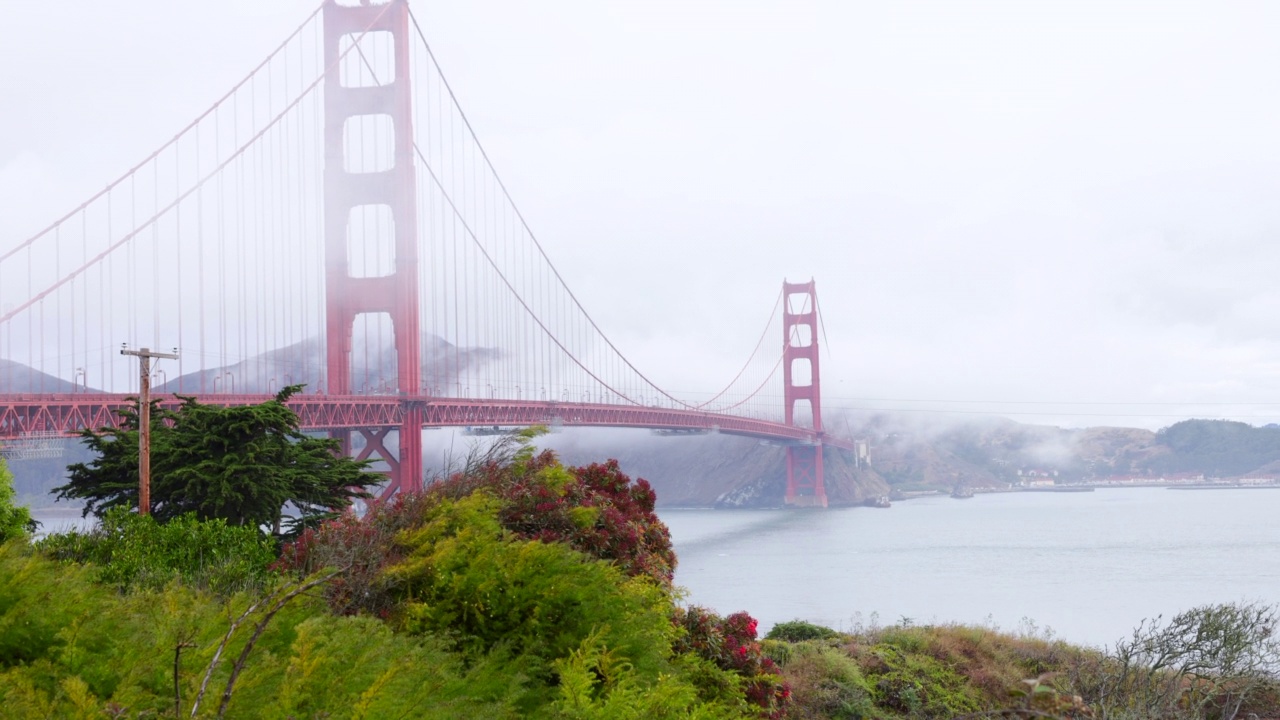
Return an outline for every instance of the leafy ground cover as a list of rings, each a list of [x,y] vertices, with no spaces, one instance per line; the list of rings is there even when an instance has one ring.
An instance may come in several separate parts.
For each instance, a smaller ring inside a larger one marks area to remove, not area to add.
[[[469,718],[781,718],[787,697],[755,637],[755,621],[744,614],[724,618],[699,610],[707,631],[704,647],[690,644],[671,577],[675,561],[666,530],[653,512],[653,493],[643,481],[632,482],[614,463],[568,468],[549,453],[535,453],[525,436],[500,445],[421,493],[376,506],[360,518],[348,512],[278,549],[264,518],[258,527],[187,515],[142,517],[123,508],[111,509],[94,532],[56,535],[35,544],[22,536],[0,546],[0,717]]]
[[[1037,633],[1006,633],[990,628],[954,625],[863,627],[847,634],[800,621],[776,625],[765,641],[766,652],[776,659],[794,700],[787,717],[811,720],[834,718],[1109,718],[1115,720],[1173,720],[1280,717],[1280,677],[1274,628],[1275,607],[1255,602],[1198,607],[1165,621],[1158,619],[1144,624],[1109,651],[1078,647]]]
[[[756,621],[744,611],[726,616],[683,603],[671,580],[677,561],[647,482],[630,480],[614,462],[569,468],[550,453],[535,453],[529,433],[502,441],[421,492],[372,506],[361,518],[347,511],[281,545],[269,512],[256,525],[190,513],[143,517],[123,506],[109,509],[98,529],[31,542],[22,510],[0,503],[9,540],[0,544],[0,718],[536,718],[661,720],[1002,718],[1218,719],[1280,717],[1279,653],[1276,606],[1249,602],[1209,606],[1145,623],[1108,652],[1079,648],[1034,632],[1010,634],[982,627],[893,625],[842,632],[800,620],[779,624],[760,640]]]

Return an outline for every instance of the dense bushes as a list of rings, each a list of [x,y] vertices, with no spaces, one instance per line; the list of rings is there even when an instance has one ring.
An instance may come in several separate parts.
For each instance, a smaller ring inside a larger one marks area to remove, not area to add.
[[[227,632],[229,619],[240,617],[261,595],[240,594],[221,600],[178,583],[161,590],[138,590],[124,594],[94,581],[92,568],[52,561],[15,543],[0,549],[0,717],[15,720],[28,718],[173,717],[176,706],[186,718],[212,665],[210,680],[198,717],[214,717],[236,662],[263,614],[260,609],[249,614],[216,663],[213,656]],[[374,618],[332,618],[321,605],[300,599],[284,607],[263,630],[227,705],[227,718],[331,717],[344,718],[418,717],[443,719],[462,717],[516,718],[508,700],[514,681],[484,663],[466,669],[437,639],[397,634]]]
[[[807,720],[826,718],[935,718],[940,720],[958,717],[1076,717],[1074,699],[1057,687],[1045,686],[1037,699],[1052,699],[1055,704],[1037,710],[1010,693],[1027,694],[1026,678],[1038,676],[1044,666],[1064,670],[1072,661],[1089,653],[1062,644],[1032,637],[1015,637],[984,628],[957,626],[899,626],[865,629],[847,635],[816,626],[830,635],[805,627],[800,634],[822,634],[818,637],[788,643],[781,675],[792,686],[794,703],[789,717]]]
[[[263,587],[268,579],[268,566],[276,556],[275,543],[252,527],[229,526],[221,519],[200,521],[192,514],[177,517],[162,524],[152,516],[144,516],[119,507],[108,510],[99,525],[88,531],[52,535],[36,544],[37,548],[54,559],[91,564],[97,581],[123,589],[138,588],[158,589],[175,580],[220,594]]]
[[[839,634],[832,629],[797,619],[792,621],[775,624],[765,638],[771,640],[780,640],[790,642],[799,642],[807,640],[822,639],[835,637]]]
[[[656,496],[645,479],[632,480],[621,471],[616,460],[579,467],[564,467],[550,450],[535,454],[530,441],[540,430],[511,437],[485,455],[472,461],[464,471],[458,472],[431,487],[430,494],[457,499],[481,489],[500,500],[498,515],[504,527],[522,538],[564,543],[589,555],[612,562],[629,575],[645,575],[669,586],[677,563],[667,529],[654,512]]]
[[[500,647],[534,665],[530,670],[552,682],[543,672],[551,662],[566,658],[585,643],[607,647],[617,660],[653,677],[663,670],[675,632],[670,620],[670,598],[663,589],[644,578],[627,578],[614,565],[591,559],[561,544],[522,540],[502,530],[497,518],[497,502],[479,492],[458,501],[444,501],[432,508],[423,525],[401,537],[406,557],[386,572],[395,581],[397,606],[392,625],[407,632],[445,637],[467,658],[480,658]]]
[[[523,539],[502,529],[497,518],[498,502],[482,492],[457,501],[445,500],[430,510],[423,526],[402,535],[405,559],[386,572],[395,582],[399,603],[391,625],[411,633],[446,637],[467,660],[503,655],[530,680],[518,706],[531,715],[547,703],[577,708],[584,717],[610,712],[628,714],[641,706],[625,711],[614,692],[643,697],[648,711],[674,716],[696,713],[710,717],[740,717],[739,700],[709,696],[700,690],[698,679],[672,651],[678,628],[670,621],[674,610],[668,589],[645,576],[627,577],[616,565],[590,558],[562,544]],[[565,672],[575,679],[566,687]]]
[[[682,631],[677,643],[678,650],[696,655],[711,662],[717,667],[735,674],[748,702],[760,708],[768,718],[782,718],[790,700],[791,690],[779,676],[779,670],[773,659],[767,655],[757,640],[757,621],[744,611],[722,617],[704,608],[694,606],[676,611],[675,621]]]
[[[550,453],[534,453],[525,437],[499,446],[419,495],[407,495],[373,508],[362,518],[344,517],[305,534],[284,549],[276,569],[304,576],[330,566],[343,570],[325,589],[333,613],[377,615],[402,632],[442,639],[468,663],[499,657],[526,681],[516,706],[529,715],[549,706],[572,716],[623,716],[642,707],[665,716],[739,717],[752,714],[747,699],[766,712],[775,712],[787,698],[773,696],[775,678],[758,665],[763,659],[754,643],[754,621],[745,615],[716,623],[720,645],[733,651],[731,657],[696,652],[680,640],[682,633],[670,584],[675,561],[666,529],[653,512],[654,496],[646,482],[632,482],[614,463],[567,469]]]
[[[1145,624],[1109,655],[1034,636],[1009,636],[986,628],[900,625],[843,633],[799,620],[779,624],[760,642],[753,617],[677,606],[670,539],[653,512],[652,490],[622,474],[615,463],[570,468],[516,440],[478,458],[428,491],[373,506],[361,519],[349,513],[304,534],[277,555],[272,541],[255,528],[180,516],[164,522],[116,508],[95,531],[0,544],[0,717],[454,718],[685,719],[694,720],[1005,717],[1230,718],[1280,707],[1276,607],[1253,603],[1199,607],[1168,620]]]
[[[782,675],[794,692],[789,717],[806,720],[825,718],[925,718],[982,717],[1138,720],[1205,720],[1254,716],[1271,717],[1280,707],[1280,645],[1272,635],[1277,608],[1251,602],[1198,607],[1166,621],[1145,622],[1110,653],[1075,647],[1035,635],[1011,635],[987,628],[946,625],[860,628],[855,632],[785,643],[787,649],[779,653]]]
[[[493,499],[479,493],[461,500],[436,503],[420,528],[403,534],[404,559],[385,573],[394,577],[395,610],[386,621],[365,615],[334,616],[323,601],[307,599],[306,589],[336,570],[303,580],[276,579],[264,588],[219,597],[177,579],[161,588],[148,570],[121,584],[111,571],[122,547],[133,547],[131,533],[155,533],[143,524],[121,523],[116,551],[107,556],[94,547],[80,555],[86,564],[59,561],[18,542],[0,548],[0,705],[3,718],[97,716],[116,711],[120,716],[189,714],[194,701],[203,698],[198,717],[213,717],[228,696],[227,717],[277,717],[696,718],[734,720],[752,716],[741,696],[723,696],[708,688],[736,687],[732,674],[673,652],[676,635],[670,591],[645,576],[629,577],[614,565],[584,555],[562,544],[521,539],[499,527]]]
[[[349,513],[304,534],[280,553],[261,529],[186,516],[156,518],[113,508],[95,531],[53,536],[33,546],[13,542],[0,557],[0,706],[4,717],[97,716],[296,717],[676,718],[739,720],[777,711],[785,697],[760,700],[778,686],[755,641],[755,621],[744,614],[716,620],[720,653],[703,655],[687,649],[671,583],[674,558],[666,530],[653,513],[653,493],[643,481],[633,482],[613,463],[570,469],[519,440],[501,446],[428,491],[374,506],[362,519]],[[48,603],[55,585],[66,592]]]

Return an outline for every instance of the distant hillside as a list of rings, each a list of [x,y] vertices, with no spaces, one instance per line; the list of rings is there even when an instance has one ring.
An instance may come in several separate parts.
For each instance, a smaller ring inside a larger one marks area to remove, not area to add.
[[[958,423],[881,415],[848,425],[849,434],[871,441],[870,466],[855,467],[845,454],[828,448],[824,455],[828,500],[835,506],[859,505],[896,490],[950,490],[956,487],[1002,487],[1033,476],[1047,476],[1062,484],[1117,477],[1146,478],[1202,475],[1207,478],[1280,477],[1280,427],[1255,427],[1236,422],[1188,419],[1157,432],[1139,429],[1106,427],[1071,429],[1022,424],[1002,419],[980,419]],[[556,450],[568,464],[586,464],[616,457],[627,474],[649,480],[657,492],[659,505],[669,507],[776,507],[782,505],[785,488],[785,449],[744,438],[718,434],[662,438],[639,430],[565,429],[542,439],[542,444]],[[62,458],[10,462],[23,501],[40,505],[50,503],[49,489],[63,482],[66,464],[90,459],[78,441],[68,440]],[[435,467],[453,444],[462,452],[467,441],[446,432],[427,434],[427,467]]]
[[[263,394],[276,392],[286,384],[303,384],[312,392],[322,390],[324,382],[324,347],[322,341],[312,338],[222,367],[206,368],[170,378],[154,387],[155,392],[168,393],[233,392]],[[457,378],[503,356],[498,348],[456,346],[437,336],[426,334],[421,339],[421,385],[436,392],[459,385]],[[390,339],[385,339],[381,346],[352,358],[353,391],[359,393],[391,393],[396,381],[395,351]],[[13,360],[0,359],[0,393],[44,394],[82,392],[87,390],[71,381],[45,373]],[[89,387],[87,392],[99,392],[97,388]]]
[[[8,359],[0,359],[0,393],[37,393],[46,394],[74,392],[78,389],[75,383],[36,370],[24,364]]]
[[[1169,452],[1152,460],[1151,467],[1154,472],[1191,472],[1220,477],[1233,477],[1263,473],[1275,473],[1274,466],[1280,462],[1280,427],[1254,427],[1242,422],[1199,420],[1189,420],[1177,423],[1158,432],[1156,441]]]
[[[158,392],[198,392],[201,387],[214,391],[249,393],[273,393],[285,385],[302,384],[312,393],[324,387],[325,348],[321,339],[313,338],[257,355],[237,363],[191,372],[170,379],[156,388]],[[424,388],[453,387],[460,375],[502,356],[502,352],[494,348],[456,346],[435,335],[424,334],[421,339],[421,383]],[[371,345],[370,352],[352,355],[353,391],[359,393],[390,393],[396,384],[395,351],[391,339],[385,338],[381,346]]]
[[[872,440],[872,466],[892,485],[900,489],[950,488],[955,486],[992,487],[1015,482],[1026,477],[1046,475],[1060,482],[1080,482],[1117,476],[1150,478],[1203,475],[1207,478],[1280,477],[1280,427],[1253,427],[1244,423],[1213,420],[1186,420],[1156,432],[1131,428],[1102,427],[1071,429],[1022,424],[1002,419],[986,419],[957,423],[906,421],[889,415],[870,419],[857,430]]]

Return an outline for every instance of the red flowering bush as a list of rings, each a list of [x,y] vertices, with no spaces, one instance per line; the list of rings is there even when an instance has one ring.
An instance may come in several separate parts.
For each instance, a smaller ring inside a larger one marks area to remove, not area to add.
[[[746,612],[738,612],[723,618],[704,608],[694,606],[677,611],[675,622],[686,631],[675,647],[678,652],[692,652],[712,662],[719,668],[733,672],[740,676],[747,700],[760,708],[763,716],[775,720],[783,717],[790,700],[790,688],[780,679],[780,670],[771,658],[765,656],[757,639],[758,622]]]
[[[628,575],[650,577],[663,586],[671,585],[676,559],[667,529],[654,512],[656,497],[649,483],[641,478],[634,481],[621,471],[616,459],[583,467],[562,467],[553,451],[518,454],[512,463],[492,461],[464,473],[458,473],[427,491],[455,499],[483,489],[500,499],[499,518],[505,528],[525,539],[564,543],[591,556],[613,562]]]
[[[579,551],[612,562],[629,575],[650,577],[661,587],[670,587],[676,560],[667,529],[654,512],[655,494],[644,479],[633,481],[621,471],[615,460],[580,468],[563,466],[552,451],[534,453],[529,443],[530,435],[516,436],[468,462],[465,468],[434,484],[419,494],[399,494],[389,502],[372,504],[362,519],[348,513],[300,536],[298,540],[285,546],[274,569],[309,574],[327,566],[345,570],[326,587],[327,598],[333,611],[349,615],[360,611],[384,617],[393,604],[389,578],[381,571],[402,559],[404,551],[395,540],[400,531],[420,527],[429,509],[445,499],[458,500],[481,490],[499,500],[498,518],[505,529],[524,539],[563,543]]]
[[[676,560],[667,529],[654,512],[655,494],[644,479],[631,480],[614,460],[582,467],[563,467],[553,452],[533,452],[530,434],[513,437],[467,462],[465,468],[428,487],[423,493],[399,495],[390,502],[372,505],[362,519],[349,513],[304,534],[285,548],[275,566],[277,570],[308,574],[329,566],[344,570],[323,588],[331,608],[341,614],[366,613],[386,618],[404,609],[405,598],[421,591],[402,584],[411,573],[388,571],[430,550],[405,546],[443,507],[459,507],[478,492],[484,494],[496,526],[520,539],[562,545],[611,563],[627,575],[654,580],[635,585],[659,594],[671,603],[671,586]],[[668,604],[675,611],[674,623],[685,632],[660,654],[702,658],[697,681],[701,700],[739,705],[744,701],[758,708],[762,717],[781,719],[791,696],[773,661],[764,655],[757,640],[757,623],[746,612],[722,618],[699,607],[683,610]],[[479,606],[491,608],[511,600],[515,587],[487,588]],[[485,623],[490,630],[535,618],[523,611],[510,617],[487,617]],[[439,607],[419,602],[418,615],[443,612]],[[532,586],[526,582],[518,587],[526,595]],[[449,582],[457,582],[463,574],[454,573]]]
[[[284,546],[272,569],[306,576],[327,567],[344,570],[322,586],[326,599],[334,612],[345,615],[365,613],[385,618],[394,604],[387,578],[382,577],[385,568],[401,560],[404,553],[395,540],[399,532],[421,525],[426,509],[436,501],[424,494],[399,494],[389,502],[372,504],[361,519],[350,511],[316,528],[304,531],[297,540]]]
[[[528,481],[515,483],[501,499],[505,502],[499,516],[505,526],[522,537],[549,542],[563,542],[584,553],[613,562],[629,576],[646,575],[665,587],[672,582],[676,560],[667,528],[654,513],[655,495],[646,480],[638,479],[634,482],[620,470],[617,461],[612,459],[603,464],[565,468],[573,480],[562,484],[546,479],[555,472],[539,472]],[[552,455],[543,462],[555,462]]]

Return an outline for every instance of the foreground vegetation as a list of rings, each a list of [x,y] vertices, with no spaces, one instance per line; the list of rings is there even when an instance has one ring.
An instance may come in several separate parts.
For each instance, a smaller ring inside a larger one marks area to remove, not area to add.
[[[0,468],[0,590],[0,718],[551,718],[586,719],[903,718],[1234,718],[1280,716],[1280,646],[1272,631],[1280,617],[1273,606],[1253,602],[1203,607],[1141,625],[1109,652],[1075,647],[1033,633],[1007,634],[986,628],[900,624],[841,632],[800,621],[781,623],[758,641],[756,621],[744,612],[722,617],[703,608],[683,606],[672,582],[676,560],[647,483],[628,479],[615,462],[567,468],[551,453],[535,453],[528,434],[502,441],[421,493],[374,506],[361,517],[346,512],[281,542],[279,496],[266,509],[208,504],[188,512],[142,517],[118,502],[107,503],[96,530],[31,541],[28,517],[13,506]],[[236,483],[232,472],[216,482]]]
[[[755,638],[755,622],[744,614],[723,618],[697,608],[681,608],[670,582],[676,562],[665,527],[653,513],[653,493],[644,481],[632,482],[614,463],[567,468],[549,453],[536,454],[525,437],[500,444],[424,492],[374,507],[361,518],[348,513],[277,549],[276,540],[254,526],[188,514],[146,518],[118,507],[104,509],[98,529],[30,542],[23,536],[0,547],[0,716],[7,718],[67,717],[412,718],[728,718],[781,717],[788,694]]]
[[[1278,615],[1275,607],[1253,603],[1197,607],[1167,621],[1146,622],[1109,652],[1074,646],[1035,632],[1005,633],[986,627],[900,625],[841,633],[800,621],[775,625],[764,642],[765,651],[777,659],[795,700],[787,717],[810,719],[845,718],[1089,718],[1178,720],[1280,717],[1280,647],[1271,633]]]

